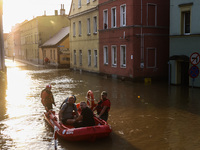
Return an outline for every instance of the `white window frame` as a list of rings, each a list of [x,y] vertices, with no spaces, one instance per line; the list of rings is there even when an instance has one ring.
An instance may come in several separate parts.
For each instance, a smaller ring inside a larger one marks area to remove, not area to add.
[[[79,21],[79,36],[83,35],[82,34],[81,21]]]
[[[107,29],[108,29],[108,9],[104,10],[103,11],[103,29]],[[105,12],[107,12],[107,15],[105,17]],[[105,23],[107,27],[107,28],[105,28]]]
[[[98,59],[98,53],[97,52],[99,51],[95,50],[94,51],[94,67],[97,67],[98,65],[98,61],[97,63]]]
[[[156,68],[157,64],[157,49],[153,47],[149,48],[147,48],[147,57],[146,55],[147,62],[147,66],[145,67],[150,68]],[[149,50],[154,50],[155,54],[155,59],[154,64],[156,65],[152,66],[149,66],[148,61],[148,54]]]
[[[126,54],[127,50],[126,52],[126,45],[120,45],[120,64],[121,68],[126,68]],[[124,53],[122,47],[124,47],[125,48],[125,52]],[[124,55],[125,53],[125,57]],[[124,64],[124,62],[125,62],[125,63]]]
[[[88,66],[91,66],[91,50],[88,50]]]
[[[117,67],[117,46],[116,45],[112,45],[111,48],[111,57],[112,67]]]
[[[108,65],[108,46],[104,46],[103,48],[104,56],[104,65]]]
[[[81,8],[81,0],[78,0],[78,8]]]
[[[117,20],[116,22],[117,16],[116,11],[116,7],[112,7],[111,10],[111,26],[112,28],[116,28],[117,26],[116,24]],[[114,14],[113,12],[114,9]]]
[[[120,6],[120,26],[126,26],[126,4],[124,4]],[[123,12],[123,7],[125,7],[125,12]]]
[[[74,50],[74,65],[76,65],[76,50]]]
[[[186,12],[182,12],[184,16],[183,17],[184,21],[183,19],[183,31],[184,35],[190,35],[191,32],[191,11],[185,11]],[[190,28],[190,32],[185,33],[187,32],[185,32],[186,28],[186,18],[185,20],[186,17],[185,16],[187,12],[189,12],[190,14],[190,26],[189,24]]]
[[[73,23],[73,37],[77,36],[76,35],[76,25],[74,21]]]
[[[87,35],[91,35],[91,25],[90,18],[87,18]]]
[[[79,50],[79,65],[82,66],[82,50]]]
[[[93,19],[93,33],[96,34],[97,34],[97,16],[94,16]]]

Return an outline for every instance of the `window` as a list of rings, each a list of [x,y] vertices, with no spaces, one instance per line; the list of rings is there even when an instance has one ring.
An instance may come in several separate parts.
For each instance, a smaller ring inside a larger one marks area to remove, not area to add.
[[[111,27],[114,28],[116,27],[116,8],[112,8],[111,11]]]
[[[112,51],[111,49],[112,57],[112,66],[117,66],[117,47],[116,46],[112,46]]]
[[[107,29],[108,27],[108,12],[109,11],[105,10],[103,12],[103,29]]]
[[[154,4],[148,4],[147,10],[148,8],[147,13],[148,11],[147,18],[147,25],[150,26],[156,26],[157,24],[157,6]]]
[[[82,34],[81,23],[81,21],[79,21],[79,22],[79,36],[83,35]]]
[[[75,29],[76,25],[75,27],[75,22],[73,22],[73,35],[75,38],[76,34],[76,27]]]
[[[81,8],[81,0],[78,0],[78,8]]]
[[[97,56],[98,58],[97,54],[97,50],[94,50],[94,67],[97,67],[97,62],[98,64],[97,59],[98,61]]]
[[[87,4],[90,3],[90,0],[87,0]]]
[[[148,48],[147,51],[147,68],[155,68],[156,66],[156,49],[154,48]]]
[[[88,18],[87,21],[87,34],[90,35],[91,34],[90,23],[90,18]]]
[[[52,50],[50,50],[50,57],[52,60]]]
[[[91,50],[88,50],[88,66],[91,66]]]
[[[74,65],[76,65],[76,50],[74,50]]]
[[[126,26],[126,5],[121,5],[120,10],[120,25],[122,26]]]
[[[184,3],[179,5],[180,10],[181,22],[181,34],[184,35],[190,35],[191,31],[191,17],[192,7],[194,3],[192,2],[190,3]]]
[[[189,35],[190,33],[190,11],[185,11],[187,12],[182,12],[182,30],[184,31],[182,31],[184,35]]]
[[[106,46],[104,46],[104,64],[107,65],[108,65],[108,47]]]
[[[94,27],[93,29],[93,33],[97,33],[97,19],[96,15],[93,19],[93,23]]]
[[[82,65],[82,50],[79,50],[79,63],[81,67]]]
[[[126,67],[126,46],[121,46],[120,49],[120,63],[121,67]]]
[[[55,49],[53,52],[54,59],[55,61]]]

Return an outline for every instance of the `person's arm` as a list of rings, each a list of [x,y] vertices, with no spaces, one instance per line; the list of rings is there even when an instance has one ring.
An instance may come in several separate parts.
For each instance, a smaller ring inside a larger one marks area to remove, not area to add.
[[[103,115],[106,110],[108,106],[104,106],[99,115],[100,118],[101,116],[102,115]]]
[[[82,121],[83,117],[84,116],[80,115],[75,119],[75,122]]]
[[[61,109],[59,112],[59,120],[61,121],[62,120],[63,112]]]

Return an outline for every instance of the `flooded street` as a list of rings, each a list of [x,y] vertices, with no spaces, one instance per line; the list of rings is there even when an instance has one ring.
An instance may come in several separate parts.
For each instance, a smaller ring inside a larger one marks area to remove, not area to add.
[[[97,101],[100,97],[101,91],[106,90],[108,93],[108,97],[111,101],[111,107],[108,122],[111,126],[113,131],[109,137],[93,142],[68,142],[58,138],[58,149],[61,150],[147,150],[199,150],[200,146],[200,89],[174,86],[168,86],[167,83],[154,83],[146,85],[143,83],[136,83],[103,77],[96,74],[75,71],[71,71],[66,69],[55,69],[41,68],[30,66],[17,62],[13,62],[10,60],[6,60],[7,70],[7,79],[1,76],[0,83],[0,144],[0,149],[19,150],[25,149],[28,150],[54,150],[53,130],[45,121],[43,115],[44,109],[41,103],[40,94],[47,84],[51,84],[55,100],[57,106],[53,108],[57,113],[61,104],[65,98],[73,93],[77,98],[77,102],[84,101],[88,90],[92,90]]]

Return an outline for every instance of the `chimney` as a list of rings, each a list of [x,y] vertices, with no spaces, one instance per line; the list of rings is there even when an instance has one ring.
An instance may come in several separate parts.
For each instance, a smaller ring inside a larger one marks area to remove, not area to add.
[[[58,10],[55,10],[55,16],[59,15],[58,14]]]
[[[65,15],[65,13],[64,4],[61,4],[60,15]]]

